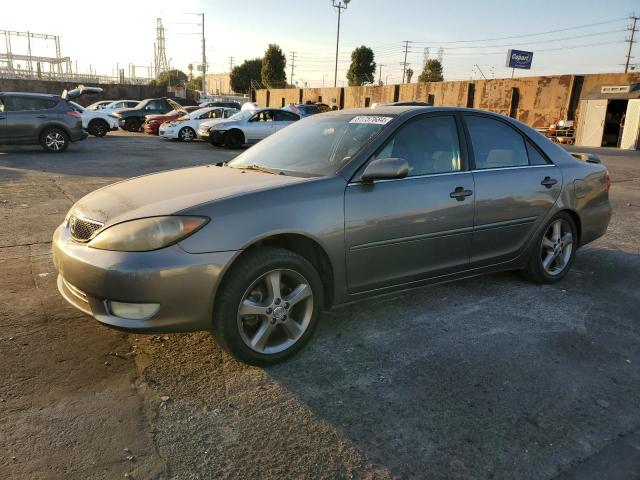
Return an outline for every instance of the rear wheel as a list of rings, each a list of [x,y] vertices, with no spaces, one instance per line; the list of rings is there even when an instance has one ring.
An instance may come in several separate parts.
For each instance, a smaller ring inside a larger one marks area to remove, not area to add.
[[[216,299],[213,327],[213,333],[223,347],[238,359],[251,364],[262,365],[277,363],[293,355],[310,339],[317,324],[323,299],[322,284],[318,273],[309,261],[295,253],[284,249],[270,247],[246,253],[227,275]]]
[[[47,152],[54,153],[59,153],[67,149],[69,142],[69,138],[67,134],[64,130],[57,128],[49,128],[42,132],[40,139],[40,144]]]
[[[103,120],[94,120],[90,122],[88,128],[88,132],[92,135],[98,137],[103,137],[108,133],[109,129],[109,125]]]
[[[124,127],[125,130],[131,132],[138,132],[141,126],[141,123],[139,119],[135,118],[129,118],[125,120]]]
[[[224,143],[227,147],[236,149],[241,147],[244,143],[244,136],[242,132],[238,130],[232,130],[225,133],[223,139]]]
[[[179,131],[178,135],[181,141],[189,142],[191,141],[195,138],[196,134],[194,130],[190,127],[184,127]]]
[[[562,212],[552,218],[547,224],[537,241],[525,272],[525,276],[536,283],[545,284],[555,283],[561,280],[569,271],[574,259],[577,246],[577,230],[574,220],[569,214]]]

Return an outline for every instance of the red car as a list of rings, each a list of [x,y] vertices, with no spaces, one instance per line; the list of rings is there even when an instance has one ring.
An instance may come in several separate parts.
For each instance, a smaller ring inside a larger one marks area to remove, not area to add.
[[[158,135],[159,127],[163,123],[175,120],[180,117],[200,108],[200,106],[186,106],[171,111],[165,114],[154,114],[145,116],[145,121],[143,125],[144,132],[150,134]]]

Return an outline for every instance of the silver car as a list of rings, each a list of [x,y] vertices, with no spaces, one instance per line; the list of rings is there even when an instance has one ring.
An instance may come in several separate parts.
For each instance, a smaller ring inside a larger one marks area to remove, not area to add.
[[[256,143],[292,124],[301,118],[298,114],[281,109],[265,108],[261,108],[253,110],[243,110],[224,120],[217,121],[209,128],[208,133],[199,132],[199,137],[203,139],[208,136],[209,142],[215,146],[226,146],[230,148],[238,148],[243,145]]]
[[[138,332],[212,331],[221,344],[237,358],[255,364],[277,363],[300,349],[313,333],[323,309],[389,292],[504,270],[520,270],[535,283],[556,283],[568,273],[578,248],[605,234],[611,215],[608,172],[602,165],[576,159],[532,129],[508,117],[470,109],[419,107],[387,107],[378,109],[347,110],[310,116],[275,134],[222,167],[202,166],[143,176],[97,190],[76,202],[52,237],[59,291],[70,303],[108,326]]]

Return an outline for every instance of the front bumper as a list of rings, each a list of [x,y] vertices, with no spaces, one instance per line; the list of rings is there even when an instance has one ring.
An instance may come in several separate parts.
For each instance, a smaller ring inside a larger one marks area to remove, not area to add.
[[[199,130],[197,132],[197,138],[204,141],[208,141],[209,139],[209,131],[208,129],[203,131]]]
[[[174,128],[169,129],[165,129],[161,126],[158,132],[159,136],[169,139],[177,139],[178,137],[178,130]]]
[[[143,125],[143,129],[145,133],[157,135],[159,131],[160,124],[156,123],[151,123],[145,122]]]
[[[58,290],[70,304],[108,326],[124,330],[147,333],[162,332],[185,332],[211,329],[213,302],[221,276],[237,253],[233,251],[198,254],[189,254],[177,245],[150,252],[119,252],[94,249],[71,240],[67,225],[63,224],[55,231],[52,244],[53,259],[58,273]],[[131,303],[155,303],[160,305],[159,311],[148,320],[134,320],[117,317],[108,310],[108,300]]]

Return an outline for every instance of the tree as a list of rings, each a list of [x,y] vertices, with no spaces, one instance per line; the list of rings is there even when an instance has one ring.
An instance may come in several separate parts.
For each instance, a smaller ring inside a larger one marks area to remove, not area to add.
[[[413,69],[409,68],[407,68],[406,73],[406,79],[407,83],[411,83],[412,78],[414,74],[414,73]]]
[[[202,77],[201,75],[197,77],[191,77],[186,84],[186,88],[193,90],[202,90]]]
[[[156,86],[166,87],[170,85],[174,86],[175,85],[184,84],[188,80],[188,76],[183,72],[177,69],[173,69],[168,71],[162,72],[157,80],[153,80],[150,84]]]
[[[286,86],[286,75],[285,71],[286,65],[286,58],[279,46],[275,44],[270,44],[265,52],[262,62],[261,71],[261,78],[262,82],[266,88],[281,88]]]
[[[230,84],[232,91],[236,92],[247,93],[251,90],[251,81],[260,81],[263,62],[261,58],[256,58],[254,59],[245,61],[240,65],[234,67],[230,74]]]
[[[443,70],[442,65],[440,61],[436,59],[428,59],[424,67],[423,72],[419,75],[418,80],[420,82],[440,82],[444,80],[443,75]]]
[[[348,80],[349,86],[357,86],[361,85],[365,82],[372,82],[373,80],[376,64],[374,61],[374,54],[371,48],[364,46],[360,46],[353,51],[351,55],[351,64],[346,76]]]

